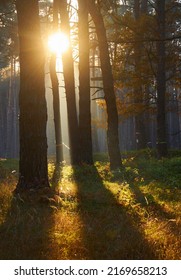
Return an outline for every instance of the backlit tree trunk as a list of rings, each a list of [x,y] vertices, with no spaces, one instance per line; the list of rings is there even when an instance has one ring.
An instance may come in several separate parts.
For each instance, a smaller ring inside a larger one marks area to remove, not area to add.
[[[94,0],[90,0],[92,1],[87,1],[88,5],[88,9],[91,16],[94,22],[98,39],[100,54],[101,67],[103,79],[103,86],[105,97],[107,112],[107,134],[108,150],[110,161],[110,165],[111,169],[115,169],[121,167],[121,158],[119,146],[118,127],[118,116],[116,104],[116,99],[114,89],[114,84],[112,70],[110,62],[109,52],[107,40],[106,31],[102,15],[98,7],[96,7]]]
[[[47,112],[45,96],[44,75],[44,56],[40,34],[39,14],[38,7],[38,0],[17,0],[16,4],[18,19],[19,42],[20,46],[20,93],[19,97],[20,113],[20,157],[19,170],[20,174],[17,189],[22,188],[34,188],[46,186],[49,186],[48,180],[47,161],[47,143],[46,132]]]
[[[52,86],[53,102],[54,122],[55,132],[56,152],[56,163],[58,164],[62,162],[63,160],[63,155],[62,140],[61,121],[60,107],[59,88],[59,83],[56,71],[56,54],[52,54],[50,60],[50,66],[49,64],[50,71],[50,75]],[[53,7],[53,23],[54,27],[53,31],[56,32],[58,31],[58,1],[54,0]]]
[[[74,67],[74,63],[72,54],[72,50],[71,45],[68,50],[64,53],[62,55],[63,71],[65,86],[66,97],[67,103],[68,127],[69,127],[69,138],[70,146],[71,162],[73,164],[79,164],[80,162],[79,141],[78,120],[76,107],[75,86]],[[61,29],[66,35],[70,37],[69,15],[67,9],[67,1],[63,0],[59,0],[59,9],[61,21]]]
[[[89,164],[93,164],[92,151],[92,145],[91,126],[91,122],[90,99],[90,77],[89,54],[89,32],[88,17],[88,13],[87,4],[85,0],[78,0],[79,8],[79,123],[80,143],[81,151],[80,149],[81,157],[81,161]]]
[[[56,70],[56,55],[52,54],[51,58],[50,59],[50,74],[52,86],[53,100],[53,104],[54,120],[55,134],[56,152],[56,163],[58,164],[62,162],[63,160],[62,138],[61,124],[60,113],[60,107],[59,88],[59,84],[57,75]]]

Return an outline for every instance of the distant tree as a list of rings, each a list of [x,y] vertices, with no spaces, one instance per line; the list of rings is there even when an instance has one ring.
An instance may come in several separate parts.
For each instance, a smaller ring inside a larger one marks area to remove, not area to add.
[[[148,0],[141,0],[141,13],[144,14],[148,12]]]
[[[116,104],[116,99],[114,89],[114,83],[112,69],[110,61],[109,51],[107,39],[106,30],[103,19],[103,17],[100,11],[99,5],[96,5],[94,0],[90,0],[92,1],[87,1],[88,5],[88,9],[91,16],[95,25],[98,41],[100,53],[100,57],[101,67],[103,79],[103,86],[105,97],[106,106],[107,114],[107,136],[108,150],[110,161],[110,165],[111,169],[120,168],[122,164],[119,146],[118,127],[118,116]]]
[[[78,0],[79,8],[78,12],[79,16],[79,74],[79,125],[80,141],[80,145],[81,149],[80,150],[81,158],[80,160],[89,164],[93,164],[92,149],[91,123],[90,99],[90,78],[89,55],[89,31],[88,16],[88,12],[87,1],[83,0]]]
[[[134,94],[134,100],[135,106],[139,106],[143,108],[144,108],[144,98],[143,85],[141,80],[142,72],[141,66],[142,62],[143,51],[143,47],[141,43],[142,35],[139,31],[135,31],[134,36],[135,42],[133,47],[134,53],[133,57],[134,63],[135,80],[134,85],[134,90],[133,88]],[[137,149],[142,149],[146,147],[146,135],[145,124],[144,115],[143,111],[136,113],[135,116],[135,123],[136,141],[136,145]],[[144,4],[141,11],[141,4],[139,0],[134,0],[134,3],[133,10],[136,26],[139,21],[141,16],[143,15],[143,12]]]
[[[158,40],[156,44],[157,54],[157,60],[158,58],[157,67],[156,79],[157,85],[157,146],[158,156],[161,157],[167,156],[168,152],[167,146],[166,125],[166,66],[165,68],[166,60],[165,39],[165,0],[159,0],[161,1],[157,1],[156,10],[156,14],[158,33]]]
[[[12,57],[16,58],[18,55],[18,47],[17,26],[17,19],[15,11],[15,5],[14,5],[12,0],[4,1],[1,0],[0,3],[0,36],[1,40],[0,41],[0,48],[1,52],[0,59],[0,69],[5,67],[8,66]]]
[[[40,36],[39,9],[37,0],[16,0],[16,5],[18,20],[18,26],[20,50],[20,92],[19,96],[20,116],[19,122],[20,128],[20,147],[19,178],[17,186],[17,190],[23,188],[35,188],[49,186],[47,166],[47,143],[46,132],[47,112],[45,96],[44,73],[44,55],[43,48]]]
[[[1,106],[4,106],[1,110],[0,117],[0,135],[0,143],[1,149],[0,156],[2,155],[5,157],[17,157],[18,153],[18,101],[18,74],[18,69],[17,65],[18,61],[18,48],[17,25],[17,17],[15,11],[15,6],[12,0],[7,1],[0,1],[0,66],[0,98]]]
[[[116,31],[110,39],[114,61],[113,62],[114,77],[116,82],[116,86],[120,89],[120,98],[117,98],[119,113],[124,119],[129,116],[134,117],[135,121],[134,125],[137,133],[138,148],[143,148],[149,139],[151,129],[149,129],[149,120],[153,119],[157,113],[163,117],[158,116],[159,123],[157,128],[161,129],[163,139],[163,129],[167,137],[168,133],[166,125],[166,118],[168,114],[169,106],[169,100],[173,98],[173,91],[169,85],[175,84],[175,87],[179,87],[180,65],[180,60],[179,56],[180,50],[180,16],[181,8],[178,1],[166,1],[165,7],[162,13],[165,11],[165,18],[164,23],[165,27],[164,36],[160,34],[160,22],[162,17],[158,16],[158,11],[157,6],[161,5],[161,1],[145,1],[132,0],[126,2],[130,4],[129,9],[118,8],[119,13],[111,12],[110,16],[113,20]],[[163,102],[158,100],[160,99],[160,82],[165,83],[165,96]],[[112,42],[116,42],[116,56],[114,51]],[[162,75],[162,79],[158,78],[158,72]],[[164,52],[165,52],[165,61],[163,66],[163,60]],[[162,71],[159,70],[162,59]],[[167,138],[162,142],[162,147],[164,142],[169,140]],[[156,131],[156,122],[154,125],[154,131]],[[161,111],[158,104],[162,104]],[[152,146],[156,143],[154,138]],[[165,119],[165,125],[163,125],[163,119]],[[164,51],[160,51],[160,47]],[[162,125],[159,124],[162,121]]]

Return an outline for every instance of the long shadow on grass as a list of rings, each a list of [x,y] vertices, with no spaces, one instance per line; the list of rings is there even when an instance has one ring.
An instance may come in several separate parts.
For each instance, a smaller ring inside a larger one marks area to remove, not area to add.
[[[148,213],[151,217],[164,223],[168,226],[169,226],[169,230],[176,236],[179,237],[181,229],[180,226],[180,222],[178,226],[177,223],[177,217],[178,217],[176,213],[172,213],[166,210],[162,205],[158,204],[152,194],[143,194],[142,192],[137,185],[133,184],[131,184],[131,190],[134,195],[136,202],[140,203],[140,205],[146,209]],[[173,197],[172,193],[169,197],[169,194],[167,194],[167,195],[167,201],[171,200]],[[164,197],[164,201],[166,197],[166,195],[165,194]],[[162,194],[161,197],[163,196]]]
[[[83,230],[84,245],[87,250],[87,254],[85,257],[88,259],[156,259],[156,256],[153,250],[148,244],[141,231],[139,225],[140,221],[135,217],[130,216],[125,208],[125,207],[118,202],[112,192],[105,187],[95,167],[85,166],[81,168],[74,168],[74,177],[76,181],[78,189],[79,213],[84,225]]]
[[[51,246],[49,242],[49,237],[54,225],[53,210],[50,204],[50,198],[53,194],[49,188],[45,189],[39,190],[35,192],[28,191],[17,194],[12,197],[11,203],[7,213],[6,218],[4,222],[0,228],[0,259],[18,259],[16,260],[23,259],[49,259],[51,252]]]

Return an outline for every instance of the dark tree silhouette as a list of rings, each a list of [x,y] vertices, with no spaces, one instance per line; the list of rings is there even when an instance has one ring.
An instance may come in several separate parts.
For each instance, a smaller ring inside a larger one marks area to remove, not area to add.
[[[81,161],[89,164],[93,164],[92,149],[91,121],[90,100],[90,78],[89,55],[89,32],[88,15],[88,11],[87,2],[84,0],[78,0],[79,8],[79,12],[78,10],[79,16],[79,125],[80,139],[80,143],[81,151],[80,149],[81,157]]]
[[[63,160],[62,138],[61,126],[60,109],[59,87],[58,76],[57,78],[56,67],[56,55],[54,54],[52,54],[50,60],[49,69],[50,67],[50,76],[52,85],[53,101],[54,122],[55,132],[56,153],[56,163],[58,164],[62,162]]]
[[[65,86],[66,97],[67,103],[68,124],[69,130],[70,150],[71,158],[71,162],[74,166],[74,164],[79,164],[80,162],[79,141],[78,120],[76,107],[75,88],[74,66],[74,64],[71,45],[68,50],[64,53],[62,55],[63,71]],[[59,5],[59,9],[61,21],[61,30],[67,34],[70,38],[70,33],[69,16],[67,8],[67,1],[65,0],[60,0],[58,1]]]
[[[144,96],[143,89],[141,81],[141,68],[140,63],[142,58],[143,52],[143,44],[140,43],[142,34],[135,32],[134,37],[135,37],[134,50],[134,62],[135,66],[134,69],[137,81],[137,82],[134,83],[134,100],[135,104],[141,105],[144,106]],[[136,145],[137,149],[144,149],[146,146],[146,133],[145,124],[144,113],[140,112],[135,115],[135,121],[136,141]],[[139,21],[141,14],[142,14],[145,3],[142,3],[143,7],[141,7],[141,4],[139,0],[134,0],[134,12],[135,22]]]
[[[159,0],[161,1],[157,1],[157,6],[156,10],[157,14],[158,38],[159,39],[156,44],[157,50],[157,57],[158,61],[157,68],[157,74],[156,78],[157,82],[157,147],[158,157],[163,157],[167,156],[168,152],[167,146],[166,131],[166,78],[165,60],[166,62],[165,40],[165,0]]]
[[[49,186],[48,180],[47,163],[47,143],[46,132],[47,112],[45,96],[44,75],[44,56],[42,44],[40,37],[40,28],[39,19],[38,0],[16,0],[16,6],[18,18],[19,43],[20,47],[20,92],[19,96],[20,116],[19,122],[20,126],[20,147],[19,180],[17,185],[17,189],[22,188],[36,188],[42,186]]]
[[[114,89],[114,84],[112,70],[110,61],[108,45],[106,33],[106,29],[104,23],[102,15],[98,6],[96,6],[95,1],[91,0],[92,1],[87,1],[88,5],[88,9],[91,16],[94,22],[98,39],[100,54],[101,67],[103,79],[103,86],[107,111],[107,134],[108,150],[110,161],[110,165],[111,169],[115,169],[120,168],[122,164],[119,146],[118,127],[118,116],[116,104],[116,99]]]
[[[62,162],[63,160],[63,153],[62,140],[61,121],[60,105],[59,90],[59,83],[56,71],[56,54],[52,54],[50,60],[49,69],[50,67],[50,76],[52,85],[53,103],[54,121],[55,133],[56,153],[56,163],[58,164]],[[56,32],[58,31],[58,1],[54,0],[53,5],[53,24],[54,28],[53,31]]]

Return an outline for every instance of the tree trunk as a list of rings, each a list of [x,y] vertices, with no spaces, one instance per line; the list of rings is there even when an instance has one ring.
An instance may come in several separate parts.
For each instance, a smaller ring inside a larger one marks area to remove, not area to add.
[[[71,162],[73,164],[80,164],[79,141],[78,120],[76,106],[75,88],[74,67],[74,63],[72,55],[72,52],[71,45],[68,50],[64,53],[62,55],[63,71],[65,86],[66,97],[67,103],[68,125],[69,129],[69,136],[70,146]],[[70,37],[69,14],[68,16],[67,5],[67,1],[63,0],[59,0],[59,9],[61,21],[61,27],[62,31]]]
[[[148,12],[148,0],[141,0],[141,13],[144,14]]]
[[[49,64],[50,70],[50,75],[52,86],[53,102],[54,122],[55,132],[56,152],[56,163],[59,164],[63,161],[63,155],[62,140],[61,121],[60,107],[59,88],[59,84],[57,75],[56,70],[56,54],[52,54],[50,60],[50,66]],[[53,7],[53,20],[54,30],[52,31],[57,32],[58,30],[58,2],[55,0],[54,0]]]
[[[62,140],[61,122],[60,111],[60,106],[59,89],[59,85],[57,76],[56,71],[56,55],[52,54],[50,61],[50,74],[52,86],[53,99],[53,103],[54,121],[55,133],[56,151],[56,163],[59,164],[63,161],[63,157]]]
[[[80,151],[81,157],[81,161],[89,164],[93,164],[92,149],[91,121],[90,98],[90,77],[89,54],[89,34],[88,15],[88,11],[87,4],[85,0],[78,0],[79,8],[79,123],[80,145],[81,149]]]
[[[136,81],[134,81],[134,99],[135,107],[143,104],[143,90],[141,82],[141,67],[140,65],[142,57],[143,49],[142,44],[141,46],[140,40],[141,34],[139,34],[135,33],[134,55]],[[144,119],[144,113],[142,112],[138,112],[135,116],[135,124],[136,142],[136,146],[138,150],[140,149],[144,149],[146,146],[146,133]],[[141,14],[140,5],[140,1],[138,0],[134,0],[134,16],[137,23],[139,19]]]
[[[157,20],[158,28],[159,40],[156,45],[157,49],[158,64],[157,67],[157,121],[157,147],[158,157],[161,158],[167,156],[168,152],[166,134],[166,123],[165,102],[166,104],[165,98],[166,88],[165,61],[166,57],[165,50],[165,40],[164,42],[165,36],[165,0],[159,0],[161,1],[157,1]]]
[[[39,21],[38,0],[17,0],[16,4],[18,19],[19,42],[20,46],[20,93],[19,97],[20,115],[20,157],[19,170],[20,174],[17,189],[22,188],[34,188],[46,186],[49,186],[48,180],[47,161],[47,143],[46,132],[47,112],[45,96],[44,73],[44,56],[42,44],[40,37],[40,26]]]
[[[102,15],[100,11],[96,6],[94,0],[90,0],[92,1],[87,1],[88,5],[89,12],[94,22],[98,39],[100,54],[101,67],[103,78],[103,86],[105,97],[107,112],[107,135],[108,149],[110,161],[110,165],[111,169],[115,169],[120,168],[122,164],[119,146],[118,127],[118,114],[116,104],[116,99],[114,89],[114,84],[112,70],[110,62],[109,52],[107,40],[106,31]]]

